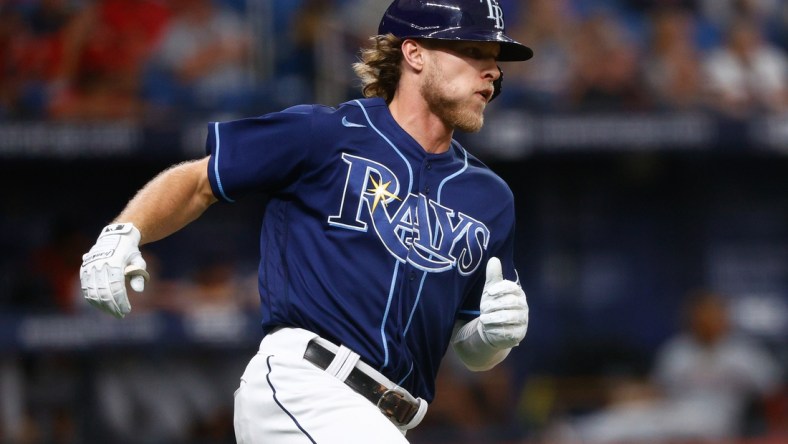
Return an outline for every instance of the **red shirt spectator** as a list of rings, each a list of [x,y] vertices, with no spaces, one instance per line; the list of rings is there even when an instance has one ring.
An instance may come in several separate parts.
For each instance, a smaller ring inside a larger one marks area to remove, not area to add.
[[[78,119],[134,118],[139,116],[141,105],[139,94],[140,75],[169,18],[169,11],[162,3],[148,0],[99,0],[78,14],[66,37],[62,75],[66,87],[52,105],[50,111],[54,118]]]

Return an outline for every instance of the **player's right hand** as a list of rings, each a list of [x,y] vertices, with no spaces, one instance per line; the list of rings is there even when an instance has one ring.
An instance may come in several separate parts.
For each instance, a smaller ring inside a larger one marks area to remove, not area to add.
[[[529,311],[525,293],[517,282],[503,279],[501,262],[498,258],[493,257],[488,260],[486,271],[486,279],[480,303],[480,313],[478,326],[479,332],[484,342],[496,349],[510,348],[519,344],[525,336],[528,327]]]
[[[92,305],[117,317],[122,318],[131,311],[125,284],[126,278],[130,279],[130,285],[136,292],[142,292],[149,275],[146,269],[146,263],[138,248],[141,237],[139,230],[132,223],[118,223],[106,226],[99,236],[95,245],[82,257],[83,261],[80,270],[81,291],[84,298]]]

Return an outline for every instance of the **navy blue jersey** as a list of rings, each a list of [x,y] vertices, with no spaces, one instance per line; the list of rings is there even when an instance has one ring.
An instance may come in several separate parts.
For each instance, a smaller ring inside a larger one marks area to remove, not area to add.
[[[217,198],[230,203],[253,191],[270,195],[264,217],[260,242],[259,288],[264,333],[278,326],[301,327],[358,352],[363,360],[415,395],[431,402],[439,364],[447,349],[456,319],[471,320],[478,315],[487,259],[493,255],[501,258],[506,279],[516,280],[513,257],[514,210],[512,193],[507,184],[454,140],[446,153],[429,154],[397,124],[382,99],[353,100],[335,108],[304,104],[265,116],[208,125],[209,179]]]

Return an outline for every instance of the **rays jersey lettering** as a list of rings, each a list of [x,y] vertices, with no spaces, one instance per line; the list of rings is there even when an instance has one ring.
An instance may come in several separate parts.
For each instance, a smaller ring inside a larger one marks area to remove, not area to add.
[[[426,272],[440,272],[456,268],[461,275],[469,275],[477,269],[490,240],[490,231],[483,223],[465,214],[444,206],[422,194],[409,193],[404,197],[400,196],[400,181],[390,169],[381,163],[365,158],[343,153],[341,158],[347,169],[347,177],[338,214],[328,217],[329,225],[344,229],[367,232],[371,226],[379,239],[392,256],[403,263],[407,262]]]

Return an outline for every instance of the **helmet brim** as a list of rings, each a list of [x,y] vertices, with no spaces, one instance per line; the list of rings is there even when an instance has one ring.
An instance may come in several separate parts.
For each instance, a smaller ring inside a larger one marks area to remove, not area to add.
[[[534,54],[532,49],[512,39],[501,32],[496,31],[492,32],[486,29],[476,31],[467,29],[451,28],[424,35],[403,36],[403,39],[409,38],[451,41],[465,41],[494,42],[500,44],[500,53],[496,60],[504,62],[513,61],[525,61],[531,59]]]

